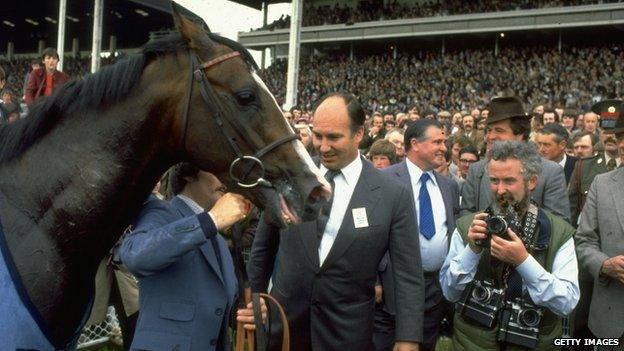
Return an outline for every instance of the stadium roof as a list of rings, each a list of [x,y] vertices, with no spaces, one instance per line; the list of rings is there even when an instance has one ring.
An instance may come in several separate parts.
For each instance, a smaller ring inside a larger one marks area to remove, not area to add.
[[[261,11],[263,2],[268,2],[268,4],[282,3],[291,2],[290,0],[228,0],[235,3],[236,3],[256,9]],[[170,0],[129,0],[131,1],[155,8],[160,9],[164,11],[169,11],[170,5]]]
[[[35,0],[17,1],[4,1],[0,15],[0,52],[6,53],[8,42],[14,42],[15,53],[28,53],[37,52],[38,40],[44,40],[46,47],[57,47],[59,0]],[[149,32],[173,27],[173,22],[169,11],[170,7],[169,0],[104,0],[102,50],[108,50],[110,35],[117,35],[117,48],[135,48],[144,44],[149,38]],[[65,50],[70,52],[73,38],[79,38],[80,50],[90,51],[92,46],[93,16],[94,0],[67,0]]]
[[[38,40],[44,40],[46,47],[57,47],[59,0],[33,0],[19,1],[4,1],[1,6],[0,17],[0,53],[6,54],[7,42],[14,42],[14,53],[32,53],[38,51]],[[103,52],[108,50],[110,36],[114,34],[117,38],[117,49],[141,47],[148,40],[150,31],[156,31],[173,27],[170,11],[170,0],[104,0],[102,47]],[[67,15],[65,39],[65,52],[72,51],[72,38],[79,38],[80,51],[90,51],[92,46],[93,16],[94,0],[67,0]],[[233,2],[257,9],[261,9],[264,0],[230,0]],[[265,0],[270,4],[288,2],[284,0]]]

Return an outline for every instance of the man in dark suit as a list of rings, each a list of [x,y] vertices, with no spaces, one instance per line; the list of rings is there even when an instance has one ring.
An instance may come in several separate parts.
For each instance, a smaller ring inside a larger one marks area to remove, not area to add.
[[[528,142],[529,135],[531,130],[530,117],[525,111],[521,100],[517,97],[497,97],[492,99],[489,106],[489,116],[487,120],[486,147],[489,151],[493,143],[500,141],[521,141]],[[542,169],[538,179],[538,183],[532,194],[532,198],[539,206],[568,221],[570,220],[569,200],[566,191],[565,176],[562,168],[554,162],[542,158]],[[490,190],[485,159],[471,165],[466,180],[462,189],[461,214],[464,215],[485,210],[492,202],[492,195]]]
[[[418,350],[418,343],[422,342],[424,289],[419,246],[409,190],[375,168],[358,154],[358,145],[363,137],[365,112],[352,94],[332,93],[322,99],[315,112],[313,142],[319,153],[322,173],[333,183],[333,199],[322,210],[318,220],[300,224],[281,231],[261,220],[254,240],[248,270],[253,291],[266,291],[273,271],[276,254],[280,257],[273,277],[271,294],[284,306],[290,325],[292,350],[302,351],[361,350],[372,350],[374,291],[378,265],[385,252],[389,249],[395,281],[396,314],[396,350]],[[271,349],[278,350],[282,328],[278,319],[272,316]]]
[[[539,131],[536,137],[536,142],[539,148],[540,155],[545,158],[559,164],[564,170],[566,184],[568,184],[574,169],[577,159],[576,157],[566,155],[565,151],[568,144],[568,133],[564,127],[557,123],[551,123],[546,125],[543,129]]]
[[[407,160],[383,170],[405,184],[412,194],[412,212],[418,220],[422,266],[425,280],[424,338],[421,349],[426,350],[434,350],[442,318],[447,304],[440,287],[438,274],[448,251],[451,236],[455,228],[455,217],[459,212],[459,194],[457,182],[433,170],[445,162],[444,154],[446,150],[445,141],[446,137],[440,123],[434,120],[423,119],[412,124],[405,133],[405,142],[407,154]],[[380,278],[383,289],[383,298],[382,306],[376,310],[374,339],[376,350],[392,350],[392,343],[394,339],[394,316],[396,309],[394,298],[394,284],[391,266],[389,262],[381,267]]]
[[[146,202],[132,232],[126,234],[119,251],[121,260],[139,280],[140,312],[131,350],[175,350],[206,351],[229,350],[228,320],[238,291],[232,260],[226,242],[216,231],[225,229],[246,216],[251,206],[248,200],[237,194],[228,193],[224,195],[218,179],[209,173],[201,171],[189,164],[183,163],[174,168],[171,175],[175,197],[170,201],[163,201],[153,196]],[[246,315],[239,315],[239,321],[246,322],[253,321],[251,309],[240,311]]]

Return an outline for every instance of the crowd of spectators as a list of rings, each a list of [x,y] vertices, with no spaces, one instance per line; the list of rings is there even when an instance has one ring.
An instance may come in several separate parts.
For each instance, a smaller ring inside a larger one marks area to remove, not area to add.
[[[485,105],[491,96],[496,96],[505,91],[509,91],[520,96],[527,104],[560,104],[586,110],[593,103],[606,96],[622,96],[621,82],[624,77],[624,48],[620,45],[607,46],[577,47],[564,48],[561,53],[551,47],[502,48],[496,56],[491,49],[474,49],[442,53],[398,54],[395,59],[391,54],[373,55],[351,59],[344,55],[316,56],[309,60],[302,60],[299,72],[298,99],[297,105],[309,111],[318,98],[328,92],[342,90],[353,92],[369,111],[406,111],[412,106],[418,106],[422,111],[459,110]],[[287,60],[279,60],[262,72],[262,76],[280,104],[285,101]]]
[[[395,0],[384,3],[373,1],[359,1],[356,7],[350,7],[345,4],[337,3],[333,6],[327,5],[317,6],[312,3],[305,2],[302,17],[302,26],[315,26],[329,24],[353,23],[386,20],[443,16],[465,14],[494,12],[556,7],[585,5],[608,2],[619,2],[620,0],[527,0],[501,1],[463,1],[459,0],[441,1],[432,1],[401,3]],[[282,16],[281,18],[259,29],[277,29],[290,28],[290,16]]]

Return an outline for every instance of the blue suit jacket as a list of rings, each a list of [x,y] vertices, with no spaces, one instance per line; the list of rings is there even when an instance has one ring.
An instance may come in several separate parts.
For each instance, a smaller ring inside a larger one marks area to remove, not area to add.
[[[459,192],[457,183],[450,178],[440,174],[434,171],[435,178],[442,195],[446,213],[447,221],[447,230],[448,244],[450,247],[450,240],[455,227],[455,219],[459,212]],[[388,252],[379,264],[380,281],[383,287],[384,294],[383,299],[383,309],[390,314],[395,314],[396,310],[394,298],[394,284]],[[411,207],[414,217],[418,220],[419,217],[416,211],[413,195],[413,188],[406,162],[406,160],[382,170],[382,171],[390,175],[404,185],[410,190]],[[439,288],[426,283],[425,290],[425,310],[429,309],[440,302],[441,294],[436,294]],[[418,235],[418,229],[414,235]]]
[[[131,350],[194,350],[198,351],[230,349],[227,329],[229,315],[237,294],[237,284],[231,256],[226,243],[222,237],[216,235],[217,248],[205,236],[197,216],[180,198],[176,197],[169,202],[151,198],[146,203],[136,223],[135,229],[125,237],[120,248],[120,259],[139,280],[140,296],[140,313]],[[216,250],[221,258],[221,266],[217,260]]]

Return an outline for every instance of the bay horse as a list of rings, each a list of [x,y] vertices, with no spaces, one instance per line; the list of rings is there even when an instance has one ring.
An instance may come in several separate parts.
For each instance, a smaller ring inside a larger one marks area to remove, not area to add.
[[[41,99],[32,108],[28,117],[12,125],[0,125],[0,219],[4,235],[2,249],[21,301],[54,349],[71,349],[83,324],[90,305],[97,266],[136,215],[159,178],[169,167],[181,161],[190,161],[202,169],[214,173],[228,188],[245,196],[265,211],[268,221],[283,227],[310,218],[330,195],[330,189],[283,116],[274,98],[254,71],[256,67],[249,53],[239,44],[211,33],[177,11],[174,3],[174,20],[178,33],[148,42],[142,52],[64,86],[50,97]],[[7,345],[13,336],[0,334],[0,344]],[[14,323],[9,316],[2,316],[6,323]]]

